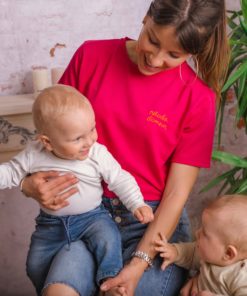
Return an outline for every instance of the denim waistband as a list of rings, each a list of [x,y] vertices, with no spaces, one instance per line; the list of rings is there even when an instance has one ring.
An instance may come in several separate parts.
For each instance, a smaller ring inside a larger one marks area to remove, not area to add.
[[[62,223],[67,240],[68,244],[68,248],[70,248],[71,241],[70,232],[70,221],[72,217],[73,216],[57,216],[48,214],[42,210],[40,210],[40,216],[45,218],[47,219],[58,220]]]
[[[118,197],[110,198],[106,196],[103,196],[103,204],[105,207],[113,209],[113,210],[118,209],[124,210],[128,211],[124,205]],[[160,202],[161,201],[146,201],[145,199],[145,203],[151,207],[154,211],[157,208]]]
[[[67,238],[68,246],[70,248],[71,241],[70,230],[70,223],[71,219],[77,218],[78,219],[83,219],[89,217],[100,210],[104,209],[104,207],[102,203],[101,205],[94,209],[88,212],[82,213],[83,214],[72,215],[58,216],[49,214],[40,209],[40,217],[47,220],[48,223],[56,223],[56,221],[60,221],[62,223],[66,238]]]

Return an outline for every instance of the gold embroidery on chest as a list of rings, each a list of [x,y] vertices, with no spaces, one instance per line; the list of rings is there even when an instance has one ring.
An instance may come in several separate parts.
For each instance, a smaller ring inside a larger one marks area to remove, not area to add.
[[[147,120],[147,121],[157,125],[162,128],[166,130],[167,128],[168,119],[166,115],[165,114],[161,114],[157,111],[150,110],[148,116],[146,120]]]

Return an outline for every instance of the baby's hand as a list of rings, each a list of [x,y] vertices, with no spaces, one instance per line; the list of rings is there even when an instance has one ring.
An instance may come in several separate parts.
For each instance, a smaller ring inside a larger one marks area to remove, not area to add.
[[[140,207],[135,210],[134,212],[134,216],[143,224],[149,223],[149,222],[153,221],[154,217],[153,213],[152,208],[147,205]]]
[[[155,250],[159,252],[161,257],[163,258],[163,262],[161,266],[162,271],[163,270],[169,265],[176,261],[178,254],[177,250],[175,246],[167,242],[166,238],[164,238],[160,233],[161,238],[160,240],[156,240],[155,243]]]

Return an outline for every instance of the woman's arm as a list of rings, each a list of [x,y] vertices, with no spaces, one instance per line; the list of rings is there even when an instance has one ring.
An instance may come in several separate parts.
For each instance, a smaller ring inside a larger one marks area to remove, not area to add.
[[[156,257],[157,252],[154,247],[154,242],[160,238],[160,233],[169,240],[176,227],[185,204],[199,173],[199,168],[181,164],[173,163],[170,169],[165,190],[159,206],[155,213],[154,221],[150,223],[136,250],[140,250],[146,253],[152,258]],[[124,287],[128,296],[134,295],[134,292],[140,278],[148,265],[144,260],[135,257],[131,259],[129,264],[125,266],[118,276],[105,282],[101,287],[102,290],[106,291],[114,287],[119,286]]]
[[[76,187],[68,188],[78,182],[77,178],[71,174],[59,175],[59,172],[51,171],[46,172],[41,172],[35,173],[30,176],[24,178],[21,183],[21,190],[27,197],[31,197],[41,204],[43,206],[51,210],[57,210],[66,206],[70,203],[66,200],[79,190]]]
[[[158,208],[155,213],[155,218],[148,228],[143,238],[137,247],[144,252],[148,253],[150,257],[154,258],[157,253],[154,248],[154,241],[160,238],[158,233],[161,233],[168,241],[175,229],[181,215],[182,211],[198,175],[199,169],[191,166],[174,163],[171,166],[166,186],[162,199]]]

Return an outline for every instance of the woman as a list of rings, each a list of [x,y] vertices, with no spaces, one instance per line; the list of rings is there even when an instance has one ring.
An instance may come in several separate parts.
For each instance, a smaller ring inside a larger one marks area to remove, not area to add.
[[[162,272],[160,268],[161,261],[154,249],[153,243],[161,234],[172,242],[189,240],[189,226],[184,207],[198,174],[200,167],[209,167],[211,155],[215,120],[215,103],[220,91],[228,60],[228,49],[226,35],[225,6],[223,0],[153,0],[143,22],[143,27],[137,41],[126,38],[114,40],[87,41],[78,49],[59,83],[72,85],[89,98],[95,110],[99,137],[99,141],[105,144],[120,164],[136,178],[146,201],[155,210],[155,219],[148,227],[141,225],[131,218],[127,211],[109,191],[105,189],[104,204],[118,224],[122,239],[124,261],[126,265],[117,277],[108,280],[100,286],[102,290],[108,291],[106,295],[169,296],[178,295],[186,277],[185,270],[173,265]],[[93,259],[83,242],[71,244],[70,250],[62,249],[53,260],[46,278],[39,279],[43,288],[43,295],[49,296],[58,295],[62,296],[93,295],[95,291],[94,276],[95,268]],[[68,175],[58,177],[58,172],[41,172],[24,179],[22,187],[26,195],[33,197],[46,207],[55,210],[65,206],[76,189],[63,190],[76,183],[76,178]],[[195,73],[186,63],[190,57],[195,61]],[[29,274],[35,274],[36,270],[29,270]]]

